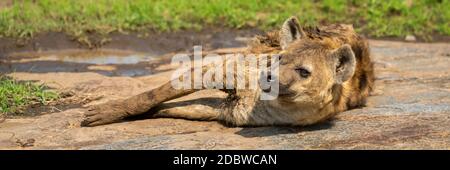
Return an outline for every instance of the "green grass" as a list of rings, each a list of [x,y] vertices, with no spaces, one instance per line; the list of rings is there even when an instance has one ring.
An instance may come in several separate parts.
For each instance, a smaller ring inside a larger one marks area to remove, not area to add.
[[[277,27],[289,16],[296,15],[304,25],[314,25],[320,23],[353,23],[357,30],[373,37],[377,37],[414,35],[425,38],[435,34],[442,35],[450,35],[450,0],[395,0],[389,1],[367,0],[294,0],[281,1],[273,0],[197,0],[193,1],[183,0],[48,0],[15,0],[12,6],[0,8],[0,36],[16,37],[23,38],[31,37],[40,32],[53,31],[62,31],[76,37],[82,37],[88,33],[93,32],[105,35],[114,31],[144,31],[149,29],[159,31],[176,31],[182,29],[200,29],[206,26],[223,26],[232,28],[255,27],[265,30]]]
[[[14,115],[23,114],[22,110],[29,104],[39,103],[44,105],[51,101],[58,99],[58,94],[52,91],[47,90],[46,86],[34,84],[30,82],[18,81],[14,80],[9,77],[0,75],[0,115]]]

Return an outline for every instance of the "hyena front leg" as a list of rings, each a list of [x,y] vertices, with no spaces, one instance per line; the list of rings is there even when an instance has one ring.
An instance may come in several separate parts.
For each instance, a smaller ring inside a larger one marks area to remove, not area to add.
[[[199,99],[195,99],[193,100],[164,103],[153,108],[154,114],[151,115],[152,118],[178,118],[192,120],[198,120],[211,121],[218,120],[218,118],[221,113],[221,108],[225,98],[201,98]]]
[[[81,126],[94,126],[112,123],[123,119],[130,116],[138,115],[144,113],[148,111],[152,108],[164,102],[187,95],[202,89],[197,89],[193,88],[189,89],[176,89],[173,87],[171,82],[169,82],[157,88],[140,94],[124,100],[119,100],[113,101],[98,105],[90,107],[85,115],[85,119],[81,122]],[[162,112],[161,116],[176,115],[181,112],[172,110],[167,112]],[[212,66],[205,66],[201,68],[202,70],[202,75],[208,70],[212,68]],[[203,87],[210,87],[213,82],[203,82]],[[192,77],[194,76],[194,68],[189,71]],[[228,93],[230,92],[230,90],[224,89],[220,89]],[[191,84],[194,84],[194,79],[191,79]],[[237,76],[234,72],[231,76]],[[178,115],[186,115],[184,111],[183,114]]]
[[[94,126],[112,123],[123,119],[130,116],[138,115],[144,113],[148,111],[152,108],[164,102],[187,95],[202,89],[196,89],[192,88],[188,89],[176,89],[173,87],[171,82],[168,82],[163,85],[157,88],[151,90],[129,98],[128,99],[111,101],[100,105],[91,106],[84,115],[86,117],[81,121],[81,126]],[[194,72],[194,68],[189,71],[193,77]],[[193,85],[193,78],[191,82]]]
[[[162,86],[140,94],[124,100],[119,100],[108,102],[104,104],[96,105],[89,108],[87,113],[85,113],[85,119],[81,122],[81,126],[94,126],[112,123],[120,120],[127,117],[144,113],[151,109],[153,107],[166,101],[190,94],[196,91],[195,89],[174,89],[169,81],[168,83],[162,85]]]

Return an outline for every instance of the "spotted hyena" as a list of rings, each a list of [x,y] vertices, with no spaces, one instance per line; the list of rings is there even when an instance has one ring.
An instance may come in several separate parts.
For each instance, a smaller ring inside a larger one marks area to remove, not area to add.
[[[248,46],[247,53],[259,54],[263,53],[278,54],[279,60],[279,68],[277,78],[279,86],[279,93],[277,98],[273,100],[262,100],[258,99],[264,91],[260,88],[254,89],[223,89],[228,95],[217,108],[196,105],[170,106],[164,102],[190,94],[201,89],[175,89],[170,82],[147,92],[123,100],[115,101],[91,107],[85,114],[85,118],[82,122],[82,126],[93,126],[111,123],[127,117],[147,112],[152,109],[154,117],[170,117],[203,120],[216,120],[232,126],[310,125],[327,119],[340,112],[364,105],[367,98],[374,85],[374,76],[373,65],[371,61],[367,41],[356,33],[351,26],[342,24],[314,27],[303,27],[299,25],[298,21],[294,16],[284,22],[280,30],[269,32],[263,36],[258,36]]]

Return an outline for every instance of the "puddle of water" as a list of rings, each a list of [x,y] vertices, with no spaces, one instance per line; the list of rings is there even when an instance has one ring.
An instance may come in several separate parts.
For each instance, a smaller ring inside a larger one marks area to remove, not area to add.
[[[133,55],[127,56],[117,56],[111,55],[99,56],[84,58],[84,57],[64,56],[60,56],[52,55],[47,57],[49,58],[47,59],[54,60],[59,60],[65,62],[85,63],[94,64],[135,64],[143,61],[147,61],[152,60],[150,56]]]
[[[138,53],[131,51],[109,50],[99,50],[95,51],[85,50],[61,50],[63,51],[40,52],[34,52],[18,53],[12,54],[1,62],[8,63],[8,68],[0,68],[0,71],[11,72],[34,72],[38,73],[53,72],[96,72],[108,76],[139,76],[151,74],[155,63],[158,62],[156,57],[149,54]]]
[[[140,62],[150,61],[154,59],[154,57],[148,54],[139,53],[130,51],[108,50],[95,51],[83,50],[62,50],[64,51],[59,51],[40,53],[18,53],[12,54],[10,58],[19,62],[38,61],[57,61],[66,62],[81,63],[101,65],[118,64],[136,64]]]

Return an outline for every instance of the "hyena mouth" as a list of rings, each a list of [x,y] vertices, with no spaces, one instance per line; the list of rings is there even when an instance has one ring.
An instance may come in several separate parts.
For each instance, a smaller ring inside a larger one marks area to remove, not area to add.
[[[280,84],[279,87],[279,92],[278,96],[280,97],[287,98],[293,98],[298,95],[297,94],[295,91],[289,89],[287,85],[284,85]]]
[[[280,97],[287,98],[294,98],[296,95],[297,94],[288,92],[284,93],[280,91],[281,92],[277,95]]]

